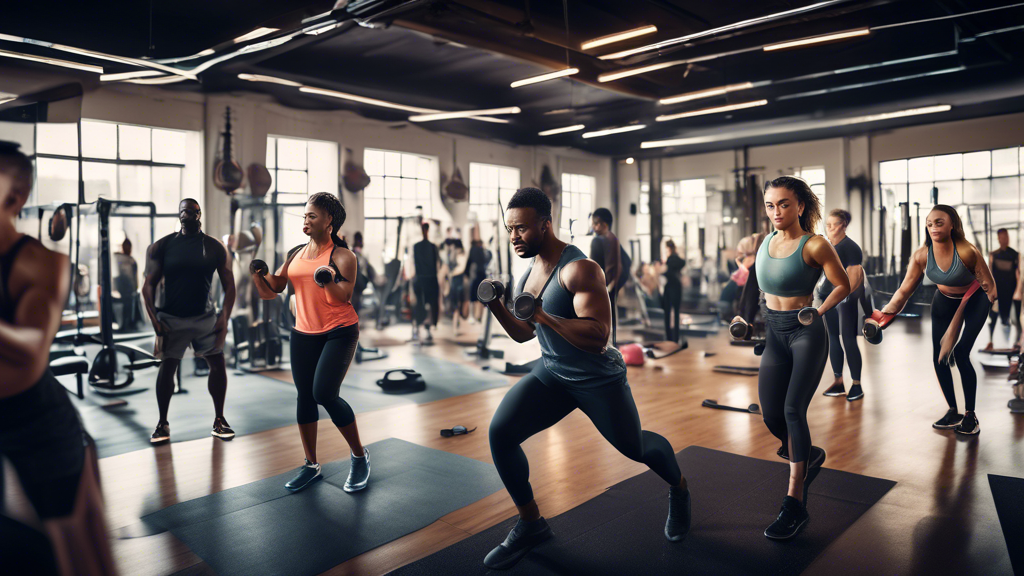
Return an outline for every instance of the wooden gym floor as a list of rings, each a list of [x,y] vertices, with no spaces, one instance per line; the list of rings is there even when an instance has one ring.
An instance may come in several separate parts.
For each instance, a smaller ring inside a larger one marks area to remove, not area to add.
[[[899,484],[813,562],[805,574],[1010,574],[1011,568],[986,475],[1024,476],[1024,415],[1011,415],[1005,405],[1012,393],[1003,376],[986,375],[974,355],[979,377],[978,410],[982,434],[966,439],[930,426],[946,409],[931,366],[928,323],[907,321],[888,329],[883,346],[860,344],[864,359],[865,399],[852,403],[819,395],[833,381],[829,366],[807,414],[814,443],[828,450],[826,467],[894,480]],[[103,459],[100,463],[113,549],[124,575],[212,574],[212,570],[170,533],[131,539],[117,539],[147,512],[296,469],[303,456],[296,425],[222,441],[211,438],[172,444]],[[724,329],[715,337],[690,339],[689,349],[672,357],[629,370],[629,379],[644,427],[668,437],[676,451],[696,445],[774,461],[778,441],[769,434],[759,416],[701,408],[706,397],[739,407],[757,401],[757,378],[712,372],[714,364],[757,365],[752,349],[730,346]],[[553,517],[594,497],[613,484],[645,471],[645,467],[619,455],[578,410],[554,427],[523,444],[530,459],[532,482],[543,515]],[[394,437],[490,463],[487,435],[488,422],[508,388],[498,388],[421,405],[400,406],[357,415],[363,443]],[[428,527],[343,563],[326,574],[379,575],[435,552],[516,514],[511,501],[505,490],[448,515]],[[414,353],[474,364],[450,338],[451,326],[441,326],[435,346],[414,351],[410,345],[388,347],[394,367]],[[321,424],[319,455],[324,462],[346,457],[348,453],[342,438],[325,419]],[[515,363],[539,357],[536,340],[520,346],[503,337],[493,341]],[[365,330],[363,335],[392,343],[408,338],[408,325],[380,332]],[[438,430],[460,424],[479,429],[466,437],[440,438]],[[230,421],[232,396],[245,391],[228,387],[227,414]],[[460,340],[472,343],[476,334],[467,334]]]

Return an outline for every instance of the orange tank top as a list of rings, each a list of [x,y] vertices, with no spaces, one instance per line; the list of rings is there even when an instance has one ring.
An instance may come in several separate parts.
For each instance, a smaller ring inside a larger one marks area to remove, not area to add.
[[[349,326],[358,323],[358,316],[350,302],[341,303],[329,295],[326,289],[317,285],[314,279],[314,272],[320,267],[329,265],[331,250],[327,250],[314,260],[305,259],[309,247],[305,246],[291,261],[288,268],[288,277],[295,291],[296,319],[295,330],[305,334],[321,334],[340,327]]]

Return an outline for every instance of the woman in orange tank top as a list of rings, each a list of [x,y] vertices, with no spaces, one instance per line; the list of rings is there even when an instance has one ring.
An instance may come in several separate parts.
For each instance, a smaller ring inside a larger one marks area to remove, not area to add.
[[[268,274],[265,263],[255,260],[250,267],[254,284],[263,300],[275,299],[291,282],[296,298],[296,324],[291,333],[290,348],[292,376],[298,393],[297,414],[300,435],[305,453],[305,462],[297,476],[284,486],[291,491],[299,491],[322,478],[316,451],[319,406],[323,406],[350,446],[351,468],[344,490],[351,493],[365,488],[370,472],[368,451],[361,444],[353,410],[338,394],[357,347],[359,330],[357,314],[351,303],[357,271],[356,257],[337,235],[345,220],[346,212],[339,199],[331,194],[322,192],[311,195],[305,207],[303,231],[311,239],[306,245],[292,250],[283,266],[274,274]]]

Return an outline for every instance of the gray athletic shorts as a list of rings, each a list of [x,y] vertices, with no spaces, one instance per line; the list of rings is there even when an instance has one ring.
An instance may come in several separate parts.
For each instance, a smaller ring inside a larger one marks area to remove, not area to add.
[[[191,343],[194,354],[198,357],[210,356],[222,353],[222,349],[217,347],[214,329],[217,319],[217,314],[215,310],[211,310],[201,315],[193,317],[178,317],[162,312],[157,312],[157,320],[167,325],[170,330],[162,339],[161,352],[156,356],[160,359],[182,359],[185,351]]]

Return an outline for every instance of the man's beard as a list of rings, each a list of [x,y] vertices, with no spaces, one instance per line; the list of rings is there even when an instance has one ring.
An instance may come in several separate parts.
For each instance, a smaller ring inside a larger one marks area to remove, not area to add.
[[[186,232],[193,233],[199,231],[201,222],[198,220],[187,220],[182,222],[182,227]]]

